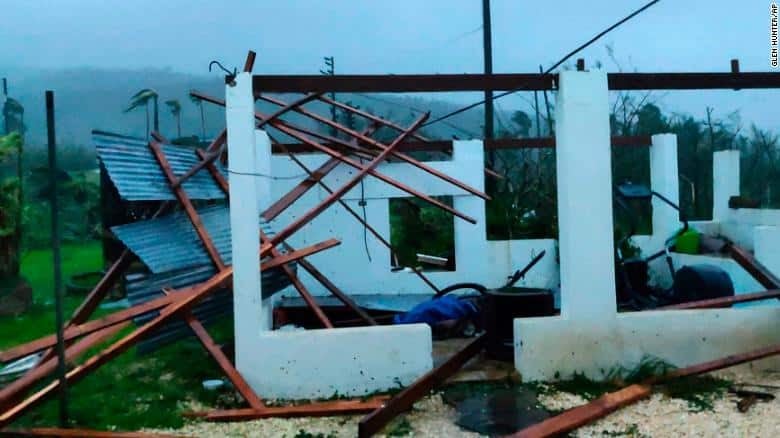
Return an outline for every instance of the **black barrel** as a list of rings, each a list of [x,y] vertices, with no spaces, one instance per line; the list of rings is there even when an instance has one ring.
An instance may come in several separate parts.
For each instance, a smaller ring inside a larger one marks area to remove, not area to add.
[[[514,345],[513,324],[514,318],[529,317],[550,316],[555,314],[553,293],[547,289],[515,287],[493,290],[487,290],[486,295],[486,306],[484,327],[487,335],[487,345],[486,350],[488,356],[495,359],[509,361],[513,360]]]

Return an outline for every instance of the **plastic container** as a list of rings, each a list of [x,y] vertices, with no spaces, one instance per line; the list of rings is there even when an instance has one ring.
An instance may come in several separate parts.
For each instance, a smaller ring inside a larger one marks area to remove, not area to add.
[[[676,240],[675,247],[677,252],[687,254],[699,254],[700,239],[700,235],[695,229],[690,228],[679,235]]]

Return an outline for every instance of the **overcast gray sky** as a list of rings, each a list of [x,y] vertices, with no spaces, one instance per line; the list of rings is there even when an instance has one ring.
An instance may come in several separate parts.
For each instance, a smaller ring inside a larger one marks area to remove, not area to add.
[[[335,55],[337,73],[444,73],[481,72],[482,68],[481,0],[404,0],[382,1],[334,0],[234,0],[221,2],[200,0],[90,0],[22,1],[0,0],[3,19],[0,28],[0,70],[13,67],[58,68],[86,66],[112,68],[166,67],[189,73],[206,73],[209,60],[218,59],[230,66],[241,66],[247,49],[258,51],[256,73],[312,74],[322,68],[322,55]],[[580,54],[590,63],[599,58],[611,72],[618,68],[608,60],[604,45],[611,44],[624,70],[653,71],[727,71],[730,58],[739,57],[743,71],[769,71],[769,1],[685,0],[664,0]],[[531,72],[553,63],[565,53],[647,1],[643,0],[560,0],[556,1],[492,0],[495,72]],[[764,92],[675,93],[661,100],[673,109],[701,114],[710,103],[723,112],[740,108],[747,117],[775,129],[778,125],[768,113],[780,93]],[[519,98],[509,98],[500,103],[506,107],[521,106]],[[464,101],[474,97],[459,96]]]

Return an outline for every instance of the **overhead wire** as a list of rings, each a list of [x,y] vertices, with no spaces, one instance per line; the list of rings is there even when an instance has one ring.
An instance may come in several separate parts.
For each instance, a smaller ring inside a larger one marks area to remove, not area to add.
[[[545,71],[539,75],[543,77],[549,74],[577,53],[586,48],[608,33],[646,10],[661,1],[659,0],[652,0],[643,6],[612,25],[607,28],[576,48],[570,51]],[[479,101],[465,106],[423,124],[422,127],[429,126],[433,124],[441,122],[449,118],[486,103],[485,98]],[[524,84],[512,90],[507,91],[494,96],[490,99],[493,101],[520,91],[524,88]]]

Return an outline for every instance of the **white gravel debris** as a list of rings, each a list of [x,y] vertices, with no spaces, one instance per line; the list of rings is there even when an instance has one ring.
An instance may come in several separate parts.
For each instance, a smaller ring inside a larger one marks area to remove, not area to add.
[[[607,436],[652,437],[780,437],[780,373],[757,372],[739,369],[715,373],[736,383],[769,385],[770,388],[750,388],[775,394],[779,399],[757,402],[744,413],[738,411],[736,405],[738,398],[730,393],[713,400],[713,411],[693,412],[687,401],[668,397],[658,392],[647,399],[626,407],[594,423],[579,429],[570,435],[577,437],[603,437]],[[307,437],[357,437],[357,425],[362,416],[333,417],[285,419],[270,419],[233,423],[212,423],[200,421],[188,422],[183,428],[174,430],[155,430],[154,432],[200,437],[255,437],[270,438],[281,437],[294,438],[302,431],[308,433]],[[402,416],[385,429],[385,433],[398,432],[397,425],[407,423],[411,431],[406,436],[421,437],[476,437],[480,435],[460,429],[455,423],[457,412],[444,402],[439,394],[434,394],[416,403],[412,411]],[[559,411],[587,403],[583,397],[574,394],[560,392],[540,395],[540,403],[548,409]]]

